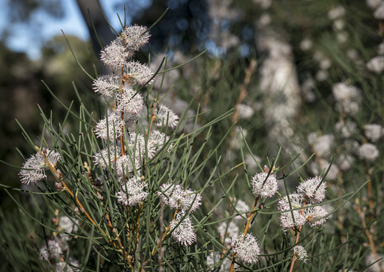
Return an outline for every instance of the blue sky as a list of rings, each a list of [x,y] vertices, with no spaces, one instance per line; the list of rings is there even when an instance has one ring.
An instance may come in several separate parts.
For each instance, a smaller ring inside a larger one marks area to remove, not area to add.
[[[87,40],[89,38],[89,34],[78,7],[75,0],[62,0],[66,16],[62,19],[56,19],[42,11],[36,12],[32,18],[44,23],[37,30],[41,32],[40,39],[31,35],[33,30],[24,24],[19,24],[9,25],[7,18],[8,2],[12,0],[4,0],[0,2],[0,33],[6,28],[10,29],[14,34],[7,39],[7,46],[15,51],[26,52],[31,59],[38,59],[40,56],[40,47],[47,41],[56,35],[61,35],[61,28],[65,33],[67,35],[74,35],[83,40]],[[112,9],[113,4],[117,1],[114,0],[101,0],[104,10],[109,20],[113,27],[119,28],[120,26],[119,20]],[[129,19],[127,17],[127,23],[129,23]],[[149,1],[143,1],[148,3]]]

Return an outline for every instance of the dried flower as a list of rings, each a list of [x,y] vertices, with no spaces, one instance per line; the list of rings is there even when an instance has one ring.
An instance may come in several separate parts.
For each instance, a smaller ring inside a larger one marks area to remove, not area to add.
[[[297,188],[297,193],[302,194],[308,198],[311,199],[312,203],[321,203],[325,197],[325,194],[326,182],[322,182],[320,186],[321,178],[317,176],[313,178],[310,178],[300,183],[300,184]]]
[[[272,174],[271,173],[268,177],[268,173],[262,172],[264,173],[259,173],[254,176],[252,180],[253,189],[253,193],[257,196],[256,197],[260,196],[262,198],[270,197],[274,196],[276,192],[278,189],[278,184],[276,179],[276,175]]]
[[[53,167],[55,166],[57,162],[61,159],[61,155],[57,152],[49,149],[44,149],[42,152],[46,158],[46,159],[38,152],[25,161],[19,174],[21,183],[28,184],[32,181],[34,183],[43,179],[46,179],[45,170],[49,168],[49,165]]]
[[[303,246],[295,246],[293,249],[294,252],[297,259],[304,262],[305,263],[306,263],[308,259],[307,252]]]
[[[155,117],[156,117],[155,122],[156,126],[164,126],[168,123],[168,127],[173,128],[177,126],[179,118],[174,112],[167,107],[163,105],[159,105],[159,107],[156,112]]]
[[[232,243],[233,252],[237,254],[236,256],[241,260],[246,263],[252,264],[256,264],[258,260],[258,256],[260,253],[260,249],[255,237],[253,235],[249,234],[243,235],[245,234],[240,234]]]
[[[113,141],[121,135],[122,135],[123,131],[124,120],[121,119],[121,115],[118,113],[112,113],[108,115],[108,116],[101,120],[96,124],[95,133],[97,136],[105,140],[108,140]]]
[[[373,161],[378,157],[379,153],[379,152],[376,146],[367,142],[359,147],[359,155],[361,159],[368,161]]]
[[[61,257],[63,253],[58,243],[54,240],[48,240],[46,244],[44,244],[40,251],[39,250],[41,260],[44,260],[48,262],[51,260],[57,259]],[[48,243],[48,247],[47,249],[47,245]]]
[[[142,182],[140,177],[134,177],[130,179],[127,182],[121,186],[121,191],[117,192],[116,194],[118,202],[123,205],[128,206],[133,206],[138,204],[142,201],[147,198],[148,194],[149,193],[144,191],[144,190],[147,186],[148,185]]]
[[[194,232],[192,223],[191,218],[182,211],[177,213],[176,217],[171,223],[170,231],[172,231],[171,236],[181,244],[185,246],[190,245],[195,242],[196,236]],[[181,221],[184,216],[186,217]]]

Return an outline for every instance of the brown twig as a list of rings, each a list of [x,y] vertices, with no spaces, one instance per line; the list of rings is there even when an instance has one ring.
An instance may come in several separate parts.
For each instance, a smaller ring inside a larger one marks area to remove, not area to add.
[[[232,116],[232,121],[233,123],[237,121],[238,119],[238,106],[243,100],[247,95],[247,93],[246,91],[250,81],[250,78],[256,66],[256,60],[252,59],[248,68],[247,68],[245,77],[243,83],[240,88],[240,93],[235,106],[233,115]]]
[[[294,250],[289,272],[292,272],[293,268],[296,258],[296,253]],[[301,225],[298,230],[296,237],[295,246],[298,243],[300,235],[303,225]],[[305,199],[302,207],[304,208],[306,206],[307,198],[307,196]],[[304,209],[301,209],[301,214],[303,217],[304,213]]]
[[[79,206],[81,211],[85,214],[89,221],[95,226],[100,229],[103,234],[113,246],[121,252],[123,248],[118,248],[115,242],[110,238],[108,236],[104,230],[96,223],[86,211],[81,203],[78,199],[77,195],[74,195],[73,193],[66,184],[63,179],[61,174],[59,175],[58,171],[49,163],[48,159],[45,154],[41,151],[39,147],[35,146],[35,148],[40,155],[45,159],[47,165],[55,175],[54,175],[57,180],[62,183],[65,189],[76,202]],[[127,253],[125,256],[131,269],[133,270],[133,268],[130,260]]]
[[[367,230],[367,226],[364,213],[361,208],[360,206],[360,202],[358,198],[356,198],[355,201],[356,205],[354,207],[356,211],[357,211],[361,219],[362,223],[363,229],[365,229],[365,233],[369,241],[370,246],[373,254],[374,254],[376,260],[377,262],[380,258],[377,253],[376,249],[372,235],[368,229]],[[380,264],[379,269],[380,267],[380,272],[383,272],[382,266]]]
[[[252,219],[256,212],[257,203],[260,197],[259,195],[258,197],[256,197],[252,213],[251,214],[248,218],[247,221],[243,234],[243,236],[241,242],[245,239],[245,235],[246,235],[248,230],[249,230]],[[229,271],[232,272],[234,267],[236,257],[237,253],[235,253],[232,259],[231,266]]]

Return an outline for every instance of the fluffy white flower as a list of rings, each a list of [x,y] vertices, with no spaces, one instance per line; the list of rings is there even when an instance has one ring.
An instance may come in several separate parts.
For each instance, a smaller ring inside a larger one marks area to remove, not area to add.
[[[116,91],[120,89],[122,81],[121,77],[119,76],[114,75],[110,74],[112,75],[102,75],[95,79],[93,83],[93,88],[95,92],[107,97],[112,97],[117,93]]]
[[[51,260],[57,259],[61,257],[63,253],[58,243],[54,240],[48,240],[39,251],[41,260],[44,260],[48,262]],[[48,248],[47,246],[48,244]]]
[[[303,246],[295,246],[293,249],[293,250],[295,253],[296,258],[299,260],[304,262],[305,264],[308,259],[307,252]]]
[[[125,40],[125,44],[128,49],[137,51],[138,50],[142,47],[147,44],[150,37],[150,36],[149,32],[146,32],[148,27],[135,25],[133,26],[129,26],[123,29],[122,33],[120,33],[124,36]]]
[[[235,207],[238,212],[239,213],[243,215],[243,217],[239,215],[234,217],[234,220],[242,220],[245,215],[243,214],[246,212],[250,210],[250,208],[244,201],[240,200],[238,200]]]
[[[306,220],[304,216],[302,215],[300,210],[294,210],[292,211],[286,211],[280,214],[280,220],[283,231],[287,231],[288,229],[297,228],[305,224]],[[293,218],[292,216],[293,213]],[[293,219],[294,217],[294,221]]]
[[[227,258],[223,257],[226,259],[222,260],[221,258],[222,254],[219,252],[211,252],[207,257],[207,265],[211,268],[213,269],[215,265],[221,262],[222,262],[219,272],[225,272],[229,271],[231,263],[231,260]],[[237,266],[237,264],[235,264],[235,269]],[[214,271],[216,271],[215,269]]]
[[[337,162],[337,163],[339,167],[342,171],[346,171],[350,169],[350,168],[353,164],[355,160],[353,159],[355,158],[348,154],[341,154],[338,159]]]
[[[376,146],[367,142],[359,147],[359,157],[364,160],[369,161],[373,161],[378,157],[379,153],[379,152]]]
[[[123,93],[118,93],[116,96],[116,100],[118,105],[116,110],[119,112],[123,112],[129,116],[129,118],[136,116],[142,111],[144,103],[142,96],[131,88],[130,86],[125,86],[123,89]]]
[[[317,138],[316,141],[313,146],[313,150],[318,156],[322,157],[326,157],[330,155],[333,147],[334,141],[334,136],[331,134],[326,134]]]
[[[134,206],[138,204],[142,201],[147,198],[148,194],[149,193],[144,191],[144,190],[147,186],[147,184],[143,183],[140,177],[134,177],[130,179],[126,182],[127,183],[121,185],[121,191],[117,192],[116,195],[118,201],[121,205],[130,206]]]
[[[383,129],[380,125],[376,124],[368,124],[364,126],[364,130],[365,136],[373,142],[375,142],[381,138],[383,134]]]
[[[170,229],[172,237],[180,243],[180,244],[185,246],[190,245],[195,241],[196,237],[194,232],[192,223],[191,219],[188,214],[182,221],[181,221],[185,214],[184,212],[178,212],[175,219],[171,222],[171,226]]]
[[[325,174],[329,167],[330,165],[330,168],[326,177],[328,181],[329,180],[336,180],[339,173],[339,169],[336,164],[332,164],[331,167],[329,162],[323,159],[321,159],[317,162],[313,162],[309,165],[311,170],[314,175],[320,175],[321,173]]]
[[[103,149],[99,152],[94,155],[94,160],[95,165],[99,165],[103,167],[105,169],[107,169],[110,164],[109,157],[111,160],[111,162],[113,162],[121,155],[121,148],[118,146],[114,146],[112,143],[109,148],[107,147]],[[113,163],[112,163],[111,164],[112,169],[113,167]]]
[[[380,20],[384,19],[384,3],[381,3],[379,7],[375,10],[374,15],[375,18]]]
[[[67,263],[63,262],[59,262],[55,264],[55,270],[58,272],[74,272],[74,271]]]
[[[42,152],[46,159],[39,153],[34,154],[30,158],[26,160],[22,166],[23,169],[19,172],[19,176],[21,181],[21,183],[28,184],[31,182],[34,183],[43,179],[46,179],[45,170],[49,168],[48,164],[49,163],[53,168],[60,159],[61,159],[61,155],[57,152],[49,149],[43,149]],[[48,160],[47,164],[46,158]]]
[[[79,220],[75,219],[73,220],[77,223],[75,225],[74,223],[70,218],[66,216],[61,216],[59,220],[59,225],[62,231],[64,231],[68,233],[72,233],[77,232],[78,228]]]
[[[123,66],[127,59],[131,58],[133,56],[134,52],[123,46],[123,40],[120,36],[114,40],[101,51],[101,56],[100,58],[103,63],[108,66],[111,70],[115,71],[119,70]]]
[[[163,202],[170,207],[175,209],[179,207],[183,211],[191,213],[195,211],[201,204],[201,195],[189,189],[185,190],[178,184],[174,185],[175,184],[164,184],[160,186],[160,191],[158,194]]]
[[[237,107],[238,112],[239,114],[239,118],[242,119],[248,119],[252,117],[254,113],[254,112],[253,108],[247,105],[243,104],[239,104]]]
[[[152,79],[149,83],[148,81],[153,77],[153,73],[149,67],[138,62],[128,62],[124,64],[124,73],[128,75],[132,81],[136,83],[136,84],[143,85],[148,82],[148,84],[152,84],[154,80]]]
[[[357,87],[349,85],[346,84],[341,82],[342,83],[337,83],[333,86],[332,91],[334,96],[336,100],[340,102],[353,100],[356,101],[360,101],[361,99],[360,93],[361,91]]]
[[[257,259],[260,253],[260,249],[256,239],[253,235],[249,234],[243,235],[245,234],[240,234],[232,243],[233,252],[237,254],[237,258],[246,263],[252,264],[256,264],[258,260],[259,259]]]
[[[323,181],[320,186],[321,178],[317,176],[316,177],[310,178],[300,183],[300,184],[297,188],[297,192],[304,195],[305,196],[312,200],[312,203],[318,203],[322,202],[325,197],[325,194],[326,182]]]
[[[307,51],[311,49],[313,45],[313,44],[312,40],[308,38],[304,38],[300,43],[300,49],[303,51]]]
[[[155,122],[156,126],[161,127],[159,126],[164,126],[168,124],[168,127],[173,128],[174,128],[177,126],[179,119],[179,117],[170,109],[164,105],[159,105],[158,109],[156,110],[155,119],[156,120]]]
[[[330,20],[334,20],[338,18],[343,17],[345,13],[345,10],[343,6],[340,5],[336,7],[335,8],[330,10],[328,13],[328,17]]]
[[[336,131],[340,133],[340,135],[344,138],[348,138],[352,136],[353,134],[357,133],[357,124],[349,120],[345,121],[347,122],[341,121],[337,122],[335,126]]]
[[[101,120],[96,124],[95,133],[97,136],[105,140],[108,140],[113,141],[121,135],[122,135],[123,131],[124,120],[121,119],[121,117],[120,113],[113,113],[108,115],[108,116]]]
[[[256,197],[260,196],[262,198],[271,197],[275,195],[277,190],[278,190],[278,184],[276,179],[276,175],[272,174],[271,173],[268,177],[268,173],[262,172],[264,173],[259,173],[254,176],[252,180],[253,189],[253,193],[257,196]]]
[[[304,211],[304,216],[309,223],[310,226],[313,227],[324,225],[327,219],[328,212],[322,207],[320,206],[313,206],[315,207],[306,208]]]
[[[381,73],[384,69],[384,56],[379,56],[372,58],[367,64],[367,68],[371,71],[377,73]],[[384,5],[383,7],[383,13],[384,11]],[[383,18],[384,20],[384,16],[383,14]]]
[[[225,236],[225,243],[229,243],[228,244],[232,242],[232,238],[238,236],[239,229],[237,225],[233,222],[231,221],[228,226],[226,222],[223,222],[218,226],[217,231],[219,232],[221,240],[222,238],[223,240]]]
[[[366,3],[369,8],[374,9],[378,8],[382,3],[384,1],[380,0],[366,0]]]

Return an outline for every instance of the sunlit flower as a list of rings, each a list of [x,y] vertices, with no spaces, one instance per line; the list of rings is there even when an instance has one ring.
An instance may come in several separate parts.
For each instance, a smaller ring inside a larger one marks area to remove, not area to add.
[[[152,84],[154,80],[152,79],[149,83],[148,81],[153,77],[153,73],[149,67],[138,62],[128,62],[124,64],[124,73],[128,75],[132,81],[140,85],[143,85],[148,82],[148,84]]]
[[[131,88],[130,86],[125,86],[123,89],[123,93],[119,93],[116,95],[117,107],[117,111],[123,112],[131,118],[137,115],[142,111],[144,103],[142,96]]]
[[[133,50],[130,50],[123,45],[123,40],[120,36],[114,40],[101,51],[101,56],[100,58],[103,63],[108,66],[111,70],[116,71],[120,69],[125,64],[126,60],[132,57],[134,53]]]
[[[112,97],[118,92],[116,92],[121,86],[122,80],[120,76],[112,75],[102,75],[95,79],[93,83],[93,88],[95,92],[107,97]]]
[[[146,44],[147,44],[150,37],[150,35],[148,31],[147,32],[147,27],[143,26],[133,25],[135,26],[129,26],[123,29],[122,34],[124,36],[125,40],[125,44],[128,49],[137,51],[138,50]]]

